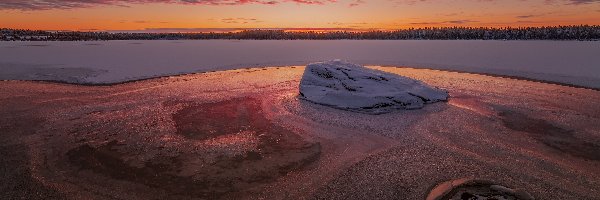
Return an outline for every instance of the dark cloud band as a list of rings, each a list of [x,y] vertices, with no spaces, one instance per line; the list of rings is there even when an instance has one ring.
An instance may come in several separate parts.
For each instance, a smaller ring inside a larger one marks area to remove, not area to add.
[[[84,8],[105,5],[112,5],[127,6],[133,4],[158,3],[193,5],[233,5],[256,4],[260,4],[271,5],[286,2],[291,2],[299,4],[321,5],[323,4],[337,2],[337,0],[30,0],[26,1],[20,0],[0,0],[0,10],[38,10],[63,9]],[[600,0],[546,0],[547,3],[562,2],[572,5],[579,5],[595,3],[599,3]],[[391,0],[405,4],[414,4],[422,2],[433,1],[431,0]],[[356,6],[367,2],[363,0],[350,0],[349,6]],[[487,1],[495,1],[493,0],[484,0]]]
[[[32,0],[28,1],[18,0],[0,0],[0,10],[38,10],[61,9],[84,8],[105,5],[115,5],[126,6],[130,4],[160,3],[173,4],[202,5],[233,5],[256,4],[264,4],[268,5],[277,4],[283,2],[293,2],[301,4],[324,4],[330,2],[335,2],[335,0]]]

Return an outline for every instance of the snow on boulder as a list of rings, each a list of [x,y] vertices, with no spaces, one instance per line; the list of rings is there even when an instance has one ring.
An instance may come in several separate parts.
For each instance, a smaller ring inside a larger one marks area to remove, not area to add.
[[[359,65],[338,60],[320,62],[307,65],[300,83],[300,98],[319,104],[330,106],[336,108],[372,114],[377,114],[386,113],[396,109],[417,109],[422,108],[424,104],[447,100],[448,96],[447,92],[427,85],[420,81],[390,73],[363,67]]]

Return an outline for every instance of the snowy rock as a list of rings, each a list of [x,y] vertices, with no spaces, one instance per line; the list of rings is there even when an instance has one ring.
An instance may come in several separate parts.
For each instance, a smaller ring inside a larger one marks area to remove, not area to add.
[[[420,81],[389,73],[363,67],[359,65],[338,60],[328,61],[309,64],[306,68],[300,83],[300,98],[316,103],[342,109],[372,114],[377,114],[386,113],[396,109],[415,109],[422,108],[424,104],[447,100],[448,96],[447,92],[427,85]]]

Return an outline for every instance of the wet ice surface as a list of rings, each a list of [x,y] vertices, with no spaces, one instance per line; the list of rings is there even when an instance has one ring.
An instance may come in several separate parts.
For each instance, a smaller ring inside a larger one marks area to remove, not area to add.
[[[110,86],[84,86],[14,81],[5,81],[0,84],[0,127],[3,131],[0,144],[4,157],[0,164],[10,179],[1,183],[7,194],[17,197],[54,194],[50,190],[71,198],[143,199],[186,198],[262,199],[423,199],[435,185],[446,181],[464,178],[486,179],[507,187],[524,189],[539,199],[595,199],[600,191],[599,165],[600,137],[599,111],[600,92],[541,83],[469,74],[402,68],[374,67],[380,70],[413,78],[448,91],[451,97],[448,103],[434,103],[417,110],[399,110],[378,116],[346,111],[315,104],[298,98],[300,81],[305,67],[286,67],[282,68],[246,69],[170,77]],[[7,187],[15,182],[38,183],[33,187]],[[539,130],[551,130],[548,136]],[[22,173],[16,169],[28,169]]]
[[[299,86],[301,98],[312,102],[337,108],[359,112],[374,114],[380,114],[390,112],[396,109],[418,109],[423,107],[427,103],[433,103],[447,100],[448,96],[447,92],[427,85],[417,80],[393,74],[367,68],[356,64],[338,60],[331,61],[312,63],[307,66],[304,72]]]
[[[383,65],[456,70],[517,76],[600,88],[600,57],[596,55],[600,50],[600,43],[591,41],[399,41],[245,41],[210,40],[212,41],[108,41],[86,42],[0,42],[0,79],[9,79],[30,80],[37,79],[92,83],[107,83],[194,72],[201,72],[262,66],[305,65],[312,62],[336,59],[342,59],[364,65]],[[84,72],[80,74],[64,73],[65,70],[83,68],[95,73]],[[40,67],[47,69],[42,73],[38,72]]]

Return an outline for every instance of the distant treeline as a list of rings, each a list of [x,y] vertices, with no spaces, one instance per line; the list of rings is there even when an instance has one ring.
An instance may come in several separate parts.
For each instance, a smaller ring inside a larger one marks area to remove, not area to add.
[[[600,40],[600,25],[576,25],[574,26],[523,27],[514,28],[510,27],[502,28],[492,28],[482,27],[478,28],[464,27],[420,28],[416,28],[388,31],[345,31],[323,32],[308,31],[304,32],[277,30],[247,30],[236,32],[216,33],[212,32],[208,33],[122,33],[100,32],[77,32],[28,30],[10,29],[0,29],[0,40],[7,41],[83,41],[106,40],[206,40],[215,39],[238,40]]]

